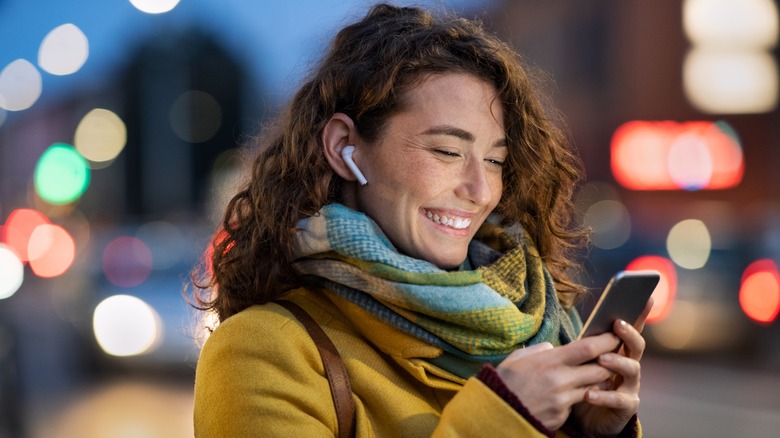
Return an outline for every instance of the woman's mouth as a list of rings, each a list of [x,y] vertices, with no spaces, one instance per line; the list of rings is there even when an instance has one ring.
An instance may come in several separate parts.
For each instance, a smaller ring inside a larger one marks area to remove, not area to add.
[[[471,223],[471,219],[467,218],[460,217],[450,214],[449,216],[442,213],[441,215],[437,213],[430,210],[424,209],[425,215],[432,221],[437,224],[446,226],[451,228],[458,229],[464,229],[468,228]]]

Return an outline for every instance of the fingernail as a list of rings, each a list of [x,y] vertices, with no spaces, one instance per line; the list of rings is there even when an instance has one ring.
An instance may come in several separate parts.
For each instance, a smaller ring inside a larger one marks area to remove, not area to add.
[[[599,356],[599,359],[604,362],[610,362],[614,359],[613,358],[611,354],[603,354]]]
[[[627,326],[628,325],[626,321],[623,320],[619,320],[619,326],[621,330],[625,330]]]
[[[592,391],[588,391],[587,396],[588,399],[591,400],[595,400],[599,398],[598,394],[591,390]]]

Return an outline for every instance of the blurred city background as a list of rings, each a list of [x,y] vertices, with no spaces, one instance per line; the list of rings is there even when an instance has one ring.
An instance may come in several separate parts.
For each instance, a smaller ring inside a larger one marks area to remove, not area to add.
[[[355,0],[256,1],[158,0],[0,0],[0,437],[192,437],[192,384],[198,353],[198,315],[186,302],[182,293],[230,194],[240,180],[242,146],[285,103],[339,27],[363,15],[371,2]],[[595,230],[583,280],[595,293],[580,303],[586,314],[612,273],[622,269],[658,269],[663,276],[646,334],[648,349],[644,362],[640,414],[648,437],[780,437],[780,210],[780,113],[778,109],[778,4],[771,0],[441,0],[415,2],[483,19],[486,26],[509,41],[533,67],[547,75],[553,101],[585,163],[588,176],[576,200],[583,222]]]

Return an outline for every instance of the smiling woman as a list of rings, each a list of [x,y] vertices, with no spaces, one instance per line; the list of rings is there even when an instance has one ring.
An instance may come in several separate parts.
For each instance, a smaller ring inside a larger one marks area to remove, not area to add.
[[[339,31],[321,63],[275,123],[255,141],[258,154],[247,182],[231,200],[201,271],[195,272],[195,305],[220,319],[199,357],[195,386],[195,432],[197,436],[552,436],[558,433],[579,436],[636,436],[641,432],[636,418],[644,315],[634,327],[616,323],[615,332],[574,341],[581,324],[572,304],[582,289],[570,277],[578,265],[569,254],[584,243],[585,233],[572,225],[572,194],[579,177],[579,161],[543,110],[544,105],[517,54],[473,20],[380,4],[363,18]],[[333,376],[332,359],[340,354],[348,385]]]
[[[364,187],[349,185],[343,192],[343,203],[354,210],[362,211],[375,221],[400,252],[416,258],[426,260],[443,269],[457,268],[466,258],[468,246],[479,228],[496,206],[502,195],[502,164],[507,156],[502,109],[494,86],[469,74],[439,74],[429,76],[409,94],[405,110],[388,120],[381,140],[374,145],[365,144],[351,119],[342,113],[335,114],[324,128],[323,141],[326,156],[336,172],[346,180],[355,179],[339,159],[340,149],[349,144],[357,144],[354,161],[372,183]]]

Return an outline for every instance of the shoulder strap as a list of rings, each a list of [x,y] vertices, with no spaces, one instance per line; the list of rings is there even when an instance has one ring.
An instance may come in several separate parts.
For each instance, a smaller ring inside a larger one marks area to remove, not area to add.
[[[314,341],[321,357],[329,384],[337,416],[338,428],[338,438],[349,438],[354,436],[355,430],[355,407],[351,387],[345,366],[334,344],[318,324],[306,311],[296,304],[289,301],[281,300],[275,301],[292,313],[302,324]]]

